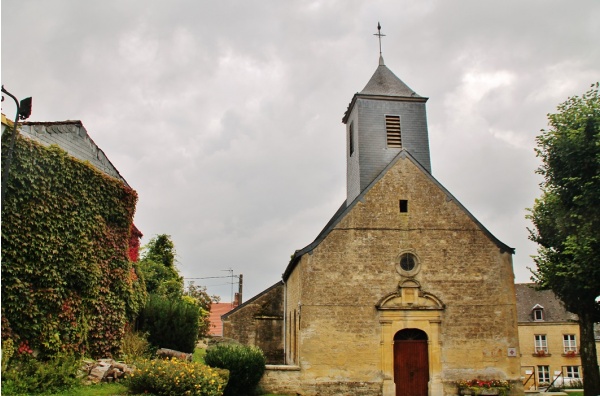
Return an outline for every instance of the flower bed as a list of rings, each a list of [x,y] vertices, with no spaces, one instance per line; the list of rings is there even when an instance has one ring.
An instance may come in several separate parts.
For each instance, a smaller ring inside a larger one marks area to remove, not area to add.
[[[471,380],[462,380],[457,383],[460,395],[492,395],[507,396],[510,389],[510,385],[507,381],[495,380],[482,380],[475,379]]]
[[[136,363],[137,369],[128,378],[127,385],[132,393],[151,393],[158,396],[181,395],[210,396],[221,396],[229,376],[227,370],[214,369],[203,364],[183,361],[174,358],[169,360],[147,360]]]

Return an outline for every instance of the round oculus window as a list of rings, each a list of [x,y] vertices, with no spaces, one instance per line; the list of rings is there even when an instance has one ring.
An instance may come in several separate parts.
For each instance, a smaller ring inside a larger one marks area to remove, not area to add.
[[[415,269],[416,265],[416,261],[415,256],[409,253],[404,253],[400,258],[400,268],[404,271],[410,272],[411,271]]]

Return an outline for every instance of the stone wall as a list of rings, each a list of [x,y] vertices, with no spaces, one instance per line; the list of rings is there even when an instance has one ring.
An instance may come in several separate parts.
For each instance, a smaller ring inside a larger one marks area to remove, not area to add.
[[[245,345],[250,345],[259,347],[265,355],[268,364],[284,364],[283,337],[283,283],[280,282],[223,316],[223,337],[234,339]]]

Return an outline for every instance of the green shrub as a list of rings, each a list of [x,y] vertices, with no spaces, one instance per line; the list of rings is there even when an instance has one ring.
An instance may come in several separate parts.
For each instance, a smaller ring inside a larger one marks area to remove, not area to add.
[[[136,370],[127,378],[126,383],[131,393],[149,393],[159,396],[184,395],[211,396],[221,396],[228,379],[228,372],[224,370],[219,370],[197,363],[183,361],[174,358],[170,360],[146,360],[138,362]]]
[[[126,332],[123,338],[121,352],[122,350],[122,358],[128,362],[134,362],[151,356],[151,346],[147,339],[148,335],[146,333],[131,331],[126,331]]]
[[[2,375],[2,394],[11,395],[45,394],[69,388],[76,385],[80,384],[79,370],[81,361],[73,356],[58,356],[46,362],[38,360],[28,354],[13,357],[8,368]]]
[[[172,349],[183,352],[189,353],[193,352],[197,341],[198,333],[198,323],[200,312],[198,306],[186,302],[180,299],[169,299],[165,297],[157,295],[151,295],[146,306],[142,311],[138,319],[138,326],[141,331],[148,333],[148,341],[156,347]]]
[[[249,395],[253,393],[257,386],[265,370],[266,360],[263,353],[259,348],[241,345],[217,345],[216,347],[208,349],[205,356],[205,361],[209,366],[221,368],[229,370],[230,374],[230,378],[224,393],[225,396]]]

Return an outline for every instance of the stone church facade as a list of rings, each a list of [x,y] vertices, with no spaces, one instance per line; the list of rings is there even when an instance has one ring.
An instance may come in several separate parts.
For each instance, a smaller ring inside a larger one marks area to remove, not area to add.
[[[388,69],[380,57],[379,66],[365,88],[353,97],[343,119],[347,132],[347,199],[312,243],[295,253],[285,270],[280,288],[281,310],[268,315],[279,318],[279,332],[273,330],[281,365],[269,366],[262,385],[271,392],[305,395],[370,395],[437,396],[458,394],[456,381],[477,378],[507,380],[512,384],[511,395],[521,394],[519,347],[512,255],[514,250],[497,239],[462,206],[431,174],[426,115],[426,98],[419,96]],[[243,310],[261,311],[252,305],[238,307],[223,320],[230,335],[247,340],[257,338],[243,333],[255,331]]]

